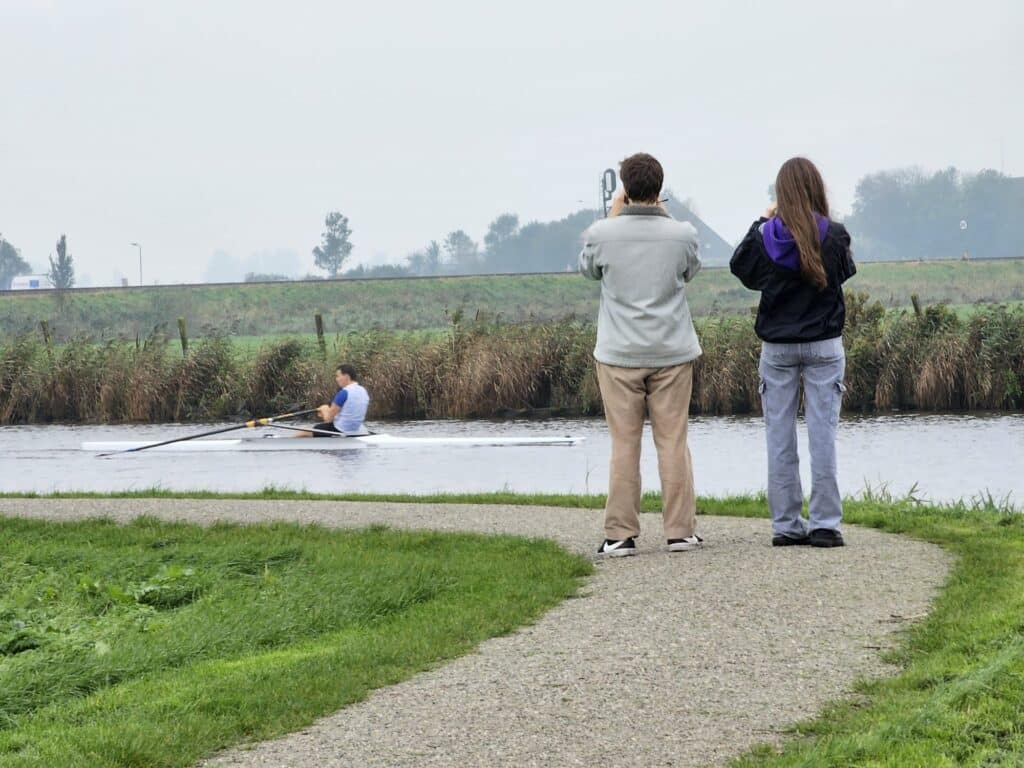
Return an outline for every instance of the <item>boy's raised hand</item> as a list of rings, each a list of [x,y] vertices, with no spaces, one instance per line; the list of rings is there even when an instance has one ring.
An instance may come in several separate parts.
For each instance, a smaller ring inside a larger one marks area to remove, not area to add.
[[[626,204],[625,191],[620,188],[614,195],[611,206],[608,213],[608,219],[619,215]]]

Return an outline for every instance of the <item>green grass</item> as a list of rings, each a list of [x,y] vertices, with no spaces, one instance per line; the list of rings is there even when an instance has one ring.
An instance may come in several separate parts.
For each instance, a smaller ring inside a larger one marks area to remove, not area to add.
[[[370,689],[397,682],[440,661],[465,653],[483,639],[511,631],[572,594],[591,566],[549,542],[533,543],[521,538],[400,532],[375,527],[357,534],[280,523],[248,527],[220,524],[206,529],[143,518],[123,527],[108,521],[62,523],[0,518],[0,767],[185,767],[216,750],[247,740],[266,738],[303,727],[317,717],[364,698]]]
[[[819,717],[796,726],[783,749],[760,748],[733,762],[734,768],[768,768],[824,766],[887,766],[903,768],[943,766],[1024,766],[1024,516],[1005,502],[982,495],[969,501],[945,506],[928,506],[910,498],[896,499],[877,492],[846,503],[846,521],[935,542],[956,556],[954,568],[930,615],[907,632],[889,658],[903,669],[897,677],[859,683],[855,700],[836,703]],[[570,507],[601,508],[601,496],[517,495],[505,493],[477,495],[340,497],[272,489],[250,494],[173,493],[157,489],[117,495],[129,498],[156,496],[210,498],[413,500],[429,503],[515,503]],[[700,514],[766,517],[764,498],[700,499],[698,507]],[[660,504],[657,495],[646,495],[643,509],[656,512]],[[87,497],[93,494],[66,494]]]
[[[970,304],[952,304],[950,307],[961,321],[966,321],[973,317],[981,310],[988,306],[989,303],[979,302]],[[1007,301],[1003,302],[1008,309],[1015,311],[1024,308],[1024,301]]]
[[[96,338],[148,336],[157,325],[176,337],[178,317],[186,318],[190,335],[201,338],[209,329],[241,336],[278,336],[282,334],[314,334],[314,313],[321,312],[328,335],[380,328],[409,330],[447,327],[452,313],[462,309],[470,320],[479,313],[508,322],[559,319],[572,315],[592,321],[597,311],[598,285],[575,274],[555,274],[408,280],[336,281],[185,287],[166,286],[141,289],[99,289],[69,294],[61,307],[52,295],[41,293],[7,294],[0,306],[0,331],[8,335],[37,328],[40,320],[48,320],[57,338],[84,333]],[[849,288],[870,294],[889,307],[906,307],[915,292],[924,303],[972,304],[976,303],[1024,300],[1024,259],[987,262],[862,263]],[[745,313],[756,303],[757,295],[744,289],[727,269],[706,269],[689,288],[688,296],[695,317],[716,312]]]

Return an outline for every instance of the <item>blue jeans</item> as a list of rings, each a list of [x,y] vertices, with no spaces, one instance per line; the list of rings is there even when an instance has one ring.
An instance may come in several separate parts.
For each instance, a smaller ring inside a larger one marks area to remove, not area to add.
[[[835,443],[844,386],[845,354],[841,338],[821,341],[797,344],[763,343],[759,367],[761,397],[766,427],[768,456],[768,500],[772,518],[773,533],[801,539],[814,529],[841,530],[842,502],[838,487]],[[803,496],[799,470],[796,424],[802,377],[803,381],[805,409],[811,460],[812,487],[809,508],[809,523],[801,515]]]

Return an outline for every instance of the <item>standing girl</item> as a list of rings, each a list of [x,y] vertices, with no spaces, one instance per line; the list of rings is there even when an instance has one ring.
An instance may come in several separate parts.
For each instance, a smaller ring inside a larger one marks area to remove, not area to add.
[[[844,386],[845,356],[842,337],[846,312],[842,284],[857,272],[850,250],[850,236],[842,225],[831,220],[823,179],[812,161],[799,157],[784,162],[775,183],[776,202],[754,223],[732,257],[729,268],[747,288],[762,292],[754,330],[763,342],[759,367],[761,396],[766,428],[768,451],[768,500],[772,518],[773,546],[810,545],[821,547],[842,546],[842,503],[838,487],[835,443]],[[803,495],[799,471],[796,423],[802,381],[809,441],[812,483],[808,522],[801,514]]]

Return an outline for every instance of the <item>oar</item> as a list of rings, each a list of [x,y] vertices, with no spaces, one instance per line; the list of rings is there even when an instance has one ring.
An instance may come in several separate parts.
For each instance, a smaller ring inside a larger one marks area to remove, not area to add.
[[[251,420],[241,424],[159,442],[98,455],[102,458],[125,453],[135,452],[199,438],[211,436],[237,430],[262,426],[268,426],[280,420],[299,417],[317,412],[318,409],[309,409],[301,411],[281,414],[276,416]]]
[[[318,429],[314,427],[299,427],[275,423],[266,426],[271,426],[275,428],[293,431],[317,434],[332,437],[349,437],[351,436],[338,432]]]
[[[376,434],[368,431],[361,434],[348,434],[326,430],[317,429],[312,427],[298,427],[276,423],[267,425],[280,429],[302,432],[317,434],[332,437],[350,438],[357,437],[364,437]]]

